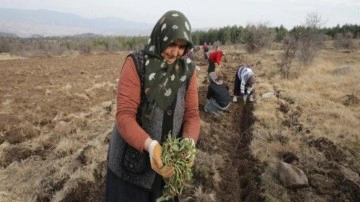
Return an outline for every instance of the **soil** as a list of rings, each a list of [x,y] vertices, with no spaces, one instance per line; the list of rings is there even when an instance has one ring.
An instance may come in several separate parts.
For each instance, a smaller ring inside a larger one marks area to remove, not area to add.
[[[29,196],[36,201],[51,201],[61,193],[66,193],[59,201],[103,201],[104,180],[106,168],[106,151],[111,129],[114,119],[116,87],[119,71],[127,53],[79,55],[63,57],[39,57],[35,58],[0,61],[0,101],[1,105],[0,118],[0,146],[2,154],[0,156],[0,178],[11,180],[10,174],[15,165],[21,162],[24,168],[31,169],[30,161],[57,163],[60,160],[73,155],[79,170],[89,165],[93,165],[90,171],[94,179],[74,178],[70,172],[65,177],[58,179],[52,170],[47,169],[42,176],[36,192],[25,196],[24,200],[29,200]],[[211,173],[213,178],[207,178],[195,172],[194,181],[194,186],[202,186],[203,192],[208,193],[215,193],[215,201],[263,201],[264,197],[260,177],[267,165],[262,163],[253,156],[249,147],[252,140],[252,125],[256,120],[253,114],[254,105],[250,103],[245,104],[241,101],[231,104],[230,111],[218,116],[203,112],[203,104],[206,98],[207,84],[206,71],[207,67],[204,61],[200,60],[195,63],[202,68],[199,73],[199,105],[202,122],[210,127],[202,127],[199,141],[197,145],[198,149],[210,155],[220,155],[222,159],[222,164],[217,165],[219,181],[213,181],[215,173]],[[304,194],[310,193],[325,201],[360,201],[360,193],[359,182],[350,181],[340,171],[345,154],[332,142],[324,138],[322,139],[305,139],[308,145],[324,153],[328,161],[322,165],[310,165],[305,169],[311,185],[304,191],[300,190],[288,190],[291,194],[291,201],[302,201]],[[232,89],[233,75],[237,65],[247,59],[240,55],[233,55],[234,61],[224,61],[223,67],[224,79]],[[80,143],[79,150],[58,152],[54,151],[62,138],[77,136]],[[0,192],[9,192],[8,197],[21,194],[8,187],[2,186]],[[283,154],[284,161],[291,162],[297,158],[293,153]],[[349,96],[349,104],[356,102]],[[26,180],[17,183],[32,183]],[[94,140],[102,145],[93,144]],[[299,125],[290,121],[290,125]],[[30,173],[29,169],[22,173]],[[80,136],[85,133],[89,136]],[[76,186],[70,187],[75,182]]]
[[[243,104],[245,103],[239,101],[238,103],[233,103],[228,111],[219,116],[207,113],[203,109],[203,104],[199,105],[202,120],[207,123],[210,123],[211,131],[201,131],[215,134],[216,140],[208,140],[208,135],[200,134],[199,149],[204,150],[210,154],[222,154],[224,161],[224,165],[219,167],[221,179],[221,181],[218,187],[210,187],[216,190],[216,201],[262,201],[261,192],[259,185],[259,177],[262,172],[263,165],[252,156],[249,146],[252,139],[251,127],[255,120],[253,113],[253,104],[251,103]],[[199,91],[199,103],[205,103],[207,90],[207,86],[203,85]],[[232,78],[230,76],[225,76],[225,82],[228,83],[230,88],[233,88],[230,84]],[[206,71],[206,65],[203,70]],[[207,84],[207,82],[203,82],[203,84]],[[233,72],[228,72],[229,75]],[[206,193],[206,187],[204,187],[205,191]]]

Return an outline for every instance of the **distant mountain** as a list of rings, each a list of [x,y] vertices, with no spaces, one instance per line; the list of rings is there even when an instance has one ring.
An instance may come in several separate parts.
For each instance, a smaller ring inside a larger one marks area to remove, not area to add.
[[[8,9],[0,8],[0,32],[14,34],[21,37],[28,37],[33,35],[50,36],[57,36],[74,35],[86,33],[90,33],[102,35],[130,36],[145,35],[149,35],[153,25],[145,23],[133,22],[117,18],[110,17],[104,18],[98,18],[90,19],[69,13],[46,10],[34,10]]]
[[[18,36],[16,34],[4,32],[0,32],[0,37],[5,37],[18,38]]]

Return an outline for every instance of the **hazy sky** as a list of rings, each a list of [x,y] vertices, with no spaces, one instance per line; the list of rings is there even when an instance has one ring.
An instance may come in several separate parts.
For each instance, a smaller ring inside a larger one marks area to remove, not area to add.
[[[0,0],[0,7],[5,8],[34,9],[45,9],[73,13],[87,18],[106,17],[116,17],[133,21],[154,24],[162,14],[168,10],[178,10],[184,13],[189,19],[193,28],[223,27],[229,25],[240,25],[244,26],[249,23],[253,24],[262,23],[267,23],[272,26],[280,26],[281,24],[288,28],[298,25],[304,24],[306,17],[309,13],[315,13],[320,16],[324,27],[330,27],[346,24],[360,24],[360,0],[171,0],[71,0]]]

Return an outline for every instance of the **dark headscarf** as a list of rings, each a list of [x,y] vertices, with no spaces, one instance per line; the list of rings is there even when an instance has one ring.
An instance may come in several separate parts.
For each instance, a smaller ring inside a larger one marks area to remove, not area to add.
[[[191,36],[191,25],[185,15],[178,11],[168,11],[160,18],[152,31],[150,38],[147,45],[144,50],[146,59],[145,64],[145,78],[144,87],[147,99],[147,108],[151,108],[155,105],[165,110],[169,107],[176,97],[178,89],[192,76],[195,66],[189,58],[182,57],[171,64],[169,64],[162,58],[161,54],[167,47],[178,39],[182,39],[187,41],[187,46],[184,54],[193,47]],[[148,113],[150,109],[146,109]]]

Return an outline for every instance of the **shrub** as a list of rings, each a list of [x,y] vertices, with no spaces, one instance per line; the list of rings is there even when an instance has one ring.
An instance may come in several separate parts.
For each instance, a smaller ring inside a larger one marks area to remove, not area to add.
[[[296,52],[298,48],[298,43],[294,37],[288,35],[283,39],[282,44],[282,46],[283,52],[281,56],[281,62],[279,65],[280,71],[282,78],[289,78],[290,69],[291,65],[292,62],[295,57]]]
[[[352,49],[353,47],[353,43],[352,38],[353,40],[353,34],[350,32],[346,32],[348,33],[337,33],[335,38],[334,45],[336,49]]]
[[[92,49],[91,42],[89,42],[85,41],[81,43],[79,47],[81,53],[84,54],[90,54]]]
[[[274,40],[275,34],[274,30],[269,28],[265,25],[264,24],[261,24],[257,25],[247,25],[245,29],[245,33],[244,40],[246,46],[246,50],[250,53],[254,53],[258,52],[262,49],[270,46]]]
[[[8,39],[4,37],[0,37],[0,53],[9,53],[10,51],[10,43]]]

